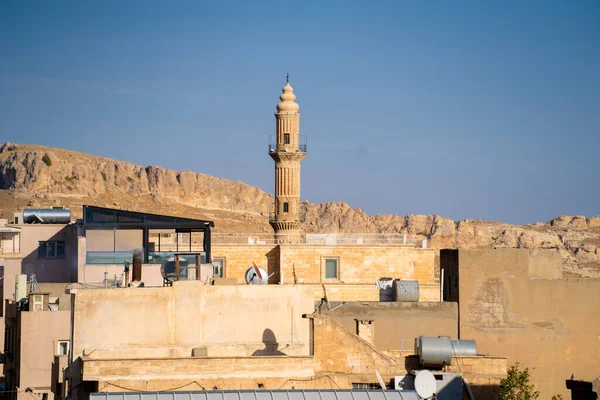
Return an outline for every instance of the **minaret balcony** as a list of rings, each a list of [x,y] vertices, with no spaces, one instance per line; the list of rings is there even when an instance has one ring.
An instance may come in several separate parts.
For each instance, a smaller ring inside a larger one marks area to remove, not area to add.
[[[306,135],[300,135],[298,143],[277,143],[277,135],[269,135],[268,151],[269,153],[286,152],[294,152],[307,153],[307,139]]]
[[[306,211],[305,207],[301,207],[298,214],[297,218],[289,218],[287,213],[278,213],[273,210],[269,212],[269,223],[273,223],[285,221],[286,222],[297,222],[304,223],[306,220]]]

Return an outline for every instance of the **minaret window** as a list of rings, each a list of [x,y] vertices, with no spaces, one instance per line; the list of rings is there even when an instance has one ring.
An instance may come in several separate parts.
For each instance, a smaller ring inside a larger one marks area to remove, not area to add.
[[[284,202],[283,205],[283,212],[287,212],[285,213],[289,212],[289,204],[288,202]]]
[[[290,134],[288,133],[284,133],[284,144],[290,144]]]

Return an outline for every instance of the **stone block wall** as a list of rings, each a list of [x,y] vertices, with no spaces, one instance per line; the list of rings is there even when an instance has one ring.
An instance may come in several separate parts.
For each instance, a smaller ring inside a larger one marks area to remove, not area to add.
[[[325,284],[329,301],[382,301],[382,295],[375,285],[376,281],[382,277],[418,280],[420,284],[420,301],[439,301],[439,285],[434,278],[435,251],[430,249],[419,249],[411,247],[374,245],[338,245],[334,246],[320,245],[215,245],[212,249],[213,257],[225,259],[225,277],[237,279],[238,283],[245,283],[245,273],[252,265],[252,260],[269,272],[269,283],[278,283],[282,275],[284,284],[310,284],[315,292],[315,301],[324,297],[322,284]],[[339,279],[326,279],[324,273],[324,258],[338,258]]]
[[[280,269],[288,279],[296,278],[298,283],[314,283],[327,282],[324,270],[324,258],[338,258],[339,275],[337,281],[348,284],[367,283],[375,283],[380,277],[386,277],[417,280],[424,283],[434,283],[434,273],[435,251],[431,249],[418,249],[411,247],[376,245],[337,245],[333,246],[321,245],[281,245]]]

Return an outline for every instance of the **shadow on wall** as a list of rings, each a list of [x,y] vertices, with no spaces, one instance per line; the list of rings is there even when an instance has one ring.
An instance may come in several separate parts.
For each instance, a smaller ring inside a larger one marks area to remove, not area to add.
[[[499,385],[485,384],[470,384],[471,390],[475,399],[484,399],[495,400],[499,399]]]
[[[22,259],[21,266],[21,274],[27,274],[29,280],[34,273],[38,282],[77,282],[77,261],[78,257],[76,227],[73,225],[67,225],[51,236],[43,241],[38,242],[38,247],[33,251]]]
[[[269,329],[265,329],[263,333],[262,340],[266,348],[260,350],[256,350],[251,356],[285,356],[286,354],[278,350],[279,345],[276,339],[276,337],[273,331]]]

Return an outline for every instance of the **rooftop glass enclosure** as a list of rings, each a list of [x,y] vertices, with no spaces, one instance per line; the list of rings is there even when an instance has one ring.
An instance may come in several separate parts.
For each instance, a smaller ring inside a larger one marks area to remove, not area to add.
[[[134,250],[141,249],[143,254],[143,263],[150,264],[160,264],[166,259],[172,257],[174,253],[181,254],[187,261],[189,265],[196,265],[196,253],[201,253],[201,263],[211,262],[211,232],[210,228],[215,226],[212,221],[208,221],[136,212],[91,206],[83,206],[83,234],[86,238],[86,264],[121,264],[125,261],[132,262]],[[185,253],[194,253],[186,258]]]

